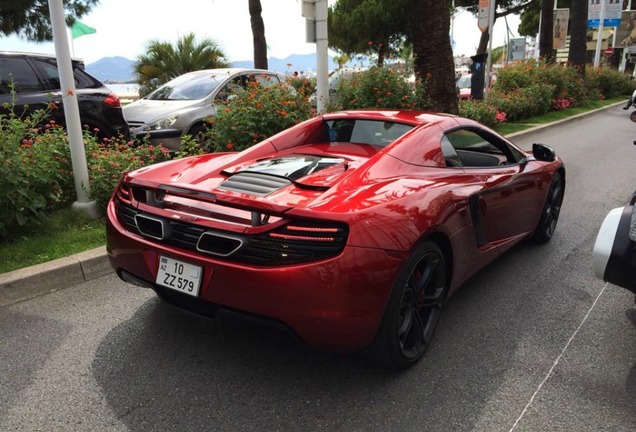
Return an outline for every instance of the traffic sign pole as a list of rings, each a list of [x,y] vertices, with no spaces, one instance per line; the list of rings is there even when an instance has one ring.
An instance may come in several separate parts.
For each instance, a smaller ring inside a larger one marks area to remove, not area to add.
[[[600,57],[602,46],[604,28],[604,24],[606,7],[607,0],[602,0],[601,3],[600,17],[599,22],[597,42],[594,61],[594,67],[598,67],[600,64]]]
[[[492,47],[494,36],[494,26],[496,7],[496,0],[492,0],[489,2],[488,15],[488,21],[489,41],[487,53],[487,58],[485,74],[484,82],[485,82],[484,94],[484,98],[487,98],[489,92],[490,82],[490,76],[492,65]]]

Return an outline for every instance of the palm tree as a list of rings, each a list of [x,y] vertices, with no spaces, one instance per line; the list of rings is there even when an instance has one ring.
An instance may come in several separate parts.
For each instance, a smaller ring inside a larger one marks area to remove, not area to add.
[[[140,88],[140,96],[144,95],[171,79],[188,72],[205,69],[221,68],[229,66],[226,56],[217,43],[211,39],[206,38],[197,44],[194,33],[190,33],[177,40],[176,45],[155,40],[148,42],[147,53],[138,56],[134,69]]]
[[[414,66],[416,76],[421,80],[425,81],[427,94],[431,102],[431,108],[437,111],[456,114],[458,109],[454,76],[454,63],[451,44],[449,37],[450,23],[451,0],[408,0],[409,17],[407,26],[409,40],[413,43]]]
[[[555,60],[555,53],[553,49],[553,32],[554,0],[543,0],[541,11],[541,19],[539,43],[539,48],[540,56],[548,62],[553,63]]]
[[[253,37],[254,67],[260,69],[268,69],[267,49],[264,24],[261,14],[262,8],[260,0],[249,0],[249,9],[251,25]]]
[[[571,17],[571,25],[570,46],[568,59],[569,63],[576,67],[580,74],[584,76],[585,74],[586,54],[587,46],[586,42],[588,7],[588,0],[572,0]]]

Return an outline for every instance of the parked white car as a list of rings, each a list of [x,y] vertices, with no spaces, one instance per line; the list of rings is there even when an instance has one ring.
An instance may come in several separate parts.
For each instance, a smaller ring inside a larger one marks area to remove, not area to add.
[[[187,134],[200,138],[206,129],[206,119],[215,115],[217,107],[215,101],[223,101],[244,90],[248,82],[257,81],[264,87],[286,82],[282,74],[266,70],[229,68],[203,70],[187,73],[171,80],[143,98],[125,106],[123,112],[132,134],[139,137],[148,136],[151,144],[164,146],[170,150],[178,150],[182,136]]]

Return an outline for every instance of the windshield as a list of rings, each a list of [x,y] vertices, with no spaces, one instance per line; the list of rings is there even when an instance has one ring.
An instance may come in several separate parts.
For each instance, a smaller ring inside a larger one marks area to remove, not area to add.
[[[471,88],[471,75],[464,75],[457,80],[457,87],[461,89]]]
[[[193,100],[202,99],[208,96],[222,81],[225,76],[220,76],[213,73],[200,73],[196,74],[188,74],[182,75],[168,82],[147,96],[146,99],[155,100]]]

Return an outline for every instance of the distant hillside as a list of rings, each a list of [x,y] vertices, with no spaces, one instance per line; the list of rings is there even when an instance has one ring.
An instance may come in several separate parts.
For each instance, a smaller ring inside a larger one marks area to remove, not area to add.
[[[115,57],[105,57],[93,63],[86,65],[86,71],[93,76],[101,81],[122,82],[129,82],[135,79],[133,69],[135,61],[119,56]]]
[[[133,68],[136,61],[118,56],[116,57],[105,57],[93,63],[86,65],[87,72],[103,82],[129,82],[135,79]],[[290,74],[295,71],[315,74],[317,68],[315,54],[307,54],[305,55],[292,55],[282,59],[271,57],[268,60],[269,69],[275,71],[286,74]],[[253,61],[249,60],[232,62],[232,67],[243,68],[253,68]],[[332,70],[337,68],[337,65],[330,57],[328,69]],[[354,66],[352,62],[347,66]],[[355,66],[360,66],[357,61]]]

